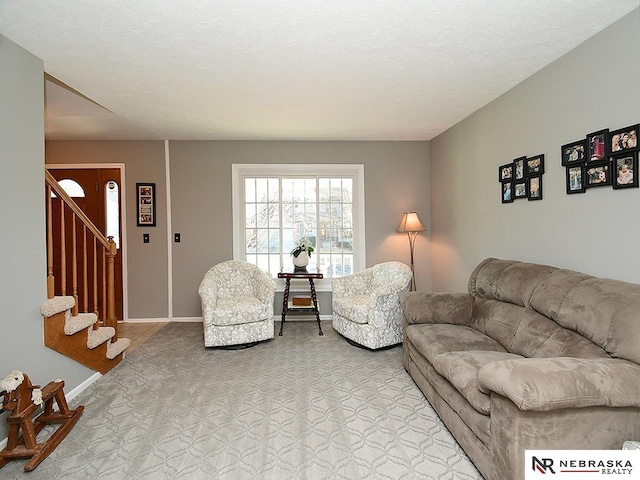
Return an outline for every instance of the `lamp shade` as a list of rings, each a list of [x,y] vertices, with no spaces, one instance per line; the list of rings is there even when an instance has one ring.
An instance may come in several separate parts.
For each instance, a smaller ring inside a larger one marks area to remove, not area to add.
[[[403,215],[399,226],[397,230],[398,232],[403,233],[424,231],[426,230],[419,218],[416,212],[407,212],[402,214]]]

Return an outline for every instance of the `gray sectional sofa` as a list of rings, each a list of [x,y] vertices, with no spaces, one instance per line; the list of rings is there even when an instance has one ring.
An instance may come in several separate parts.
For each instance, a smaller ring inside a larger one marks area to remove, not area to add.
[[[524,478],[524,455],[526,449],[620,449],[624,440],[640,440],[640,285],[592,276],[549,266],[490,258],[478,265],[471,275],[467,293],[442,293],[408,292],[401,297],[403,313],[404,366],[448,428],[487,480],[514,480]]]

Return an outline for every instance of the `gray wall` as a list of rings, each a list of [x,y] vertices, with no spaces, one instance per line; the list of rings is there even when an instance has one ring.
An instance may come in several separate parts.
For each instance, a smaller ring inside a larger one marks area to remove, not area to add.
[[[170,143],[171,171],[171,186],[173,230],[182,234],[182,242],[174,245],[173,253],[174,293],[174,316],[200,316],[200,309],[197,288],[206,270],[215,263],[232,258],[232,198],[231,167],[232,163],[262,163],[363,164],[365,172],[366,253],[368,266],[389,260],[409,261],[409,249],[406,237],[395,232],[404,209],[416,209],[427,224],[430,212],[428,183],[429,167],[429,147],[427,142],[310,142],[222,141],[200,142],[191,141],[175,142]],[[419,285],[430,286],[430,272],[425,235],[417,243],[418,255],[416,267]],[[319,293],[321,314],[331,314],[328,294]],[[280,311],[281,296],[276,298],[276,310]]]
[[[128,284],[128,318],[168,318],[168,260],[165,158],[164,142],[160,141],[63,141],[57,142],[46,142],[46,164],[55,164],[125,163],[127,264]],[[156,183],[156,227],[136,227],[136,183]],[[143,233],[150,233],[150,243],[144,244],[142,240]]]
[[[465,291],[469,274],[484,257],[492,256],[551,264],[596,275],[640,282],[640,224],[639,219],[640,189],[614,190],[610,187],[591,188],[584,194],[566,195],[565,190],[565,168],[561,166],[560,145],[583,138],[588,133],[605,128],[618,129],[640,122],[640,97],[637,92],[640,76],[640,10],[636,10],[433,140],[431,144],[432,219],[433,231],[431,248],[433,285],[436,291]],[[497,176],[498,166],[520,156],[545,153],[546,172],[543,176],[543,201],[516,200],[513,204],[501,204]]]
[[[127,196],[127,223],[129,318],[165,318],[169,317],[167,295],[167,250],[172,250],[173,317],[199,317],[201,313],[197,288],[206,270],[216,263],[232,258],[232,198],[231,165],[237,163],[349,163],[365,165],[366,254],[368,266],[391,259],[409,263],[409,248],[406,236],[395,232],[403,211],[416,209],[426,227],[430,229],[429,142],[301,142],[231,141],[169,141],[172,232],[181,232],[181,243],[167,244],[166,200],[164,147],[163,142],[125,142],[115,141],[97,142],[52,141],[46,143],[46,160],[48,164],[73,163],[125,163]],[[155,229],[135,227],[135,182],[157,182],[158,225]],[[416,245],[416,273],[418,288],[428,289],[431,285],[428,239],[427,232],[419,235]],[[330,314],[330,295],[320,292],[321,314]],[[151,244],[142,244],[142,235],[151,232]],[[280,311],[281,295],[276,300],[276,313]]]
[[[43,385],[59,377],[66,381],[66,392],[74,388],[91,376],[94,372],[43,346],[43,325],[39,307],[46,299],[45,218],[44,207],[44,103],[43,62],[20,47],[0,35],[0,137],[2,149],[0,160],[3,181],[0,190],[0,223],[3,233],[0,237],[0,250],[2,270],[0,277],[0,302],[3,306],[0,322],[0,379],[16,369],[28,374],[33,383]],[[0,439],[6,437],[6,413],[0,416]]]

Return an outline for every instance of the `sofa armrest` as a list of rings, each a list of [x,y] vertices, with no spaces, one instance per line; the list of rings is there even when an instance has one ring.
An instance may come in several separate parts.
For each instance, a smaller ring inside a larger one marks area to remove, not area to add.
[[[474,299],[471,295],[464,293],[441,293],[419,292],[408,292],[400,295],[400,302],[403,312],[405,322],[409,324],[424,323],[442,323],[469,326],[471,319]]]
[[[561,357],[554,358],[529,358],[498,361],[485,365],[479,370],[478,377],[481,390],[486,393],[495,392],[509,399],[521,410],[547,411],[568,408],[579,408],[600,406],[613,407],[640,407],[640,365],[622,359],[584,359]]]

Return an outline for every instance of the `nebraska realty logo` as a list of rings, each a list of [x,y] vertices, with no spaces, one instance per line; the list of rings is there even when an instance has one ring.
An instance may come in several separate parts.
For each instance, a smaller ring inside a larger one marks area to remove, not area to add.
[[[640,479],[640,450],[525,450],[525,480],[557,479],[561,480],[615,478]]]

